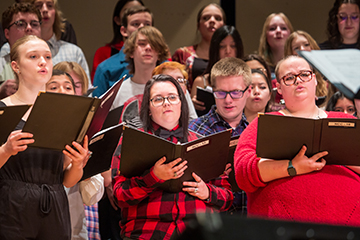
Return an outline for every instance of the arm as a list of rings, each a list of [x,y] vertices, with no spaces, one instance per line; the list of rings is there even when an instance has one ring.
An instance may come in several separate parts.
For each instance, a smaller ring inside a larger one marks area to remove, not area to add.
[[[0,148],[0,168],[5,164],[12,155],[16,155],[19,152],[23,151],[27,149],[27,145],[33,143],[35,139],[32,139],[33,135],[30,133],[24,133],[20,131],[22,130],[16,130],[11,133],[8,138],[6,142]]]
[[[165,182],[166,180],[179,178],[183,175],[185,170],[187,167],[186,165],[187,161],[179,162],[183,161],[179,158],[169,163],[165,164],[166,158],[164,157],[159,159],[155,164],[149,171],[145,171],[143,175],[138,177],[127,178],[121,175],[115,178],[114,190],[114,194],[118,201],[118,205],[121,207],[136,205],[149,196],[153,191],[156,187],[156,184]],[[176,164],[181,163],[178,165]]]
[[[81,181],[79,185],[79,189],[82,196],[83,202],[85,205],[90,206],[98,202],[102,197],[104,193],[104,179],[101,174],[97,174],[97,175],[91,177],[91,178]]]
[[[90,156],[88,148],[88,137],[86,136],[85,135],[83,147],[78,143],[74,141],[72,144],[78,150],[75,150],[67,144],[64,151],[63,149],[64,156],[65,154],[64,165],[64,170],[65,168],[63,184],[64,186],[69,188],[75,185],[81,178],[83,174],[83,168],[86,164]]]

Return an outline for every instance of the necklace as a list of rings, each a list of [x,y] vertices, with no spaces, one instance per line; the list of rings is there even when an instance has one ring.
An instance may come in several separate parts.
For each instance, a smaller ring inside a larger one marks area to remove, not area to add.
[[[12,95],[16,97],[15,98],[21,102],[22,103],[28,104],[27,103],[19,98],[16,93]]]
[[[317,113],[310,115],[312,116],[305,117],[305,118],[320,119],[320,110],[317,106]],[[293,117],[295,117],[287,108],[283,109],[286,110],[289,115]]]

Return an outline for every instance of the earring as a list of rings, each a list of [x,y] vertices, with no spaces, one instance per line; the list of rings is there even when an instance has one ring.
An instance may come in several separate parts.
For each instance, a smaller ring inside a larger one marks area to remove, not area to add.
[[[20,70],[19,71],[18,69],[17,74],[20,74]]]

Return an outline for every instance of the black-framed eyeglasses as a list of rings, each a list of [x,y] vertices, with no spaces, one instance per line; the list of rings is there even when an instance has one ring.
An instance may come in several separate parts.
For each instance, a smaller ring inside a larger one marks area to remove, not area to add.
[[[159,96],[153,97],[155,98],[150,99],[150,101],[154,107],[158,107],[163,105],[165,102],[166,99],[171,105],[175,105],[180,103],[180,97],[177,95],[170,95],[166,97]]]
[[[17,29],[21,30],[25,30],[27,28],[28,24],[32,27],[31,28],[35,29],[39,29],[41,25],[41,22],[39,21],[34,20],[30,21],[30,23],[25,22],[27,21],[22,20],[18,20],[11,24],[7,27],[9,29],[11,26],[16,25]]]
[[[176,81],[177,79],[178,83],[182,84],[187,85],[187,79],[183,78],[177,78]]]
[[[337,13],[337,18],[338,16],[339,21],[345,21],[349,19],[349,18],[353,21],[358,21],[359,19],[359,13],[354,13],[349,15],[345,13],[339,13],[338,15]]]
[[[306,70],[302,71],[298,74],[289,73],[287,74],[281,78],[286,86],[290,86],[295,84],[297,79],[300,78],[300,80],[304,82],[308,82],[312,79],[313,75],[313,72],[310,70]]]
[[[215,98],[220,99],[224,99],[227,97],[228,93],[232,99],[239,99],[243,97],[244,93],[248,90],[249,86],[248,86],[243,90],[226,91],[214,91],[213,94]]]

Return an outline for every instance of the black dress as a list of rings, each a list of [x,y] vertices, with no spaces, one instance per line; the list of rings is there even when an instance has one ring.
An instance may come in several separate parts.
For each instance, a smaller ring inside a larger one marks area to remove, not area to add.
[[[26,150],[10,157],[6,163],[0,169],[0,239],[70,239],[71,235],[71,230],[68,201],[62,184],[64,175],[63,166],[63,152],[29,147]],[[18,125],[16,129],[21,129],[26,123],[22,120]],[[0,102],[0,106],[7,106],[2,102]]]

